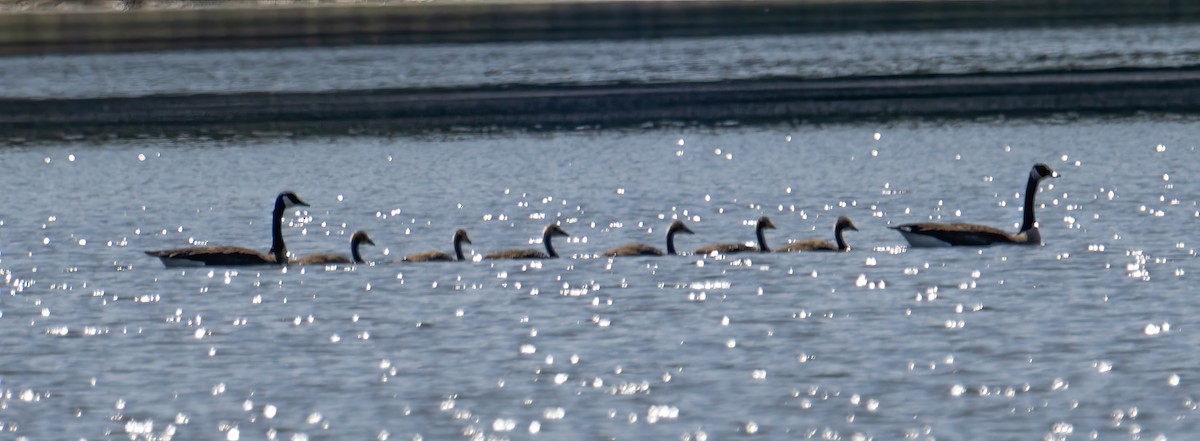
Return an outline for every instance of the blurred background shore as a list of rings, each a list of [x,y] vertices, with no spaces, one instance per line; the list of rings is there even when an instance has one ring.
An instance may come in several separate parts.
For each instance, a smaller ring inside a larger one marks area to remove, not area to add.
[[[15,137],[258,129],[336,132],[414,130],[502,126],[539,127],[771,121],[834,121],[870,118],[1016,116],[1061,113],[1195,112],[1200,106],[1200,46],[1200,3],[1171,0],[904,0],[447,1],[98,1],[0,0],[0,80],[9,86],[0,94],[0,127]]]
[[[2,0],[0,10],[0,54],[17,54],[207,48],[245,48],[323,45],[496,42],[505,41],[587,39],[617,39],[855,31],[884,31],[905,30],[1193,22],[1200,19],[1200,3],[1169,0],[749,0],[581,1],[525,0],[439,0],[415,2],[372,0],[157,1],[153,0],[79,1],[45,0]]]

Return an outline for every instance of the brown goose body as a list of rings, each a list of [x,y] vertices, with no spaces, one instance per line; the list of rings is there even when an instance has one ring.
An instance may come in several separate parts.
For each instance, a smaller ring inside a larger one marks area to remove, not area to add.
[[[361,244],[376,245],[363,230],[353,232],[350,242],[351,252],[351,257],[333,253],[318,253],[310,254],[291,260],[289,264],[304,265],[352,264],[351,263],[359,264],[365,263],[361,256],[359,249]]]
[[[503,260],[544,259],[553,258],[549,254],[535,249],[508,249],[485,254],[484,259]]]
[[[840,216],[835,224],[835,242],[831,242],[817,238],[812,238],[791,242],[780,248],[777,252],[802,252],[825,251],[847,251],[850,249],[843,237],[843,232],[846,230],[857,231],[857,228],[847,216]]]
[[[768,217],[762,216],[757,220],[755,229],[757,241],[757,247],[743,243],[721,243],[709,245],[698,248],[694,253],[698,255],[705,255],[715,253],[724,254],[728,254],[748,252],[769,252],[771,251],[766,242],[764,229],[776,229]]]
[[[343,255],[335,253],[314,253],[302,256],[290,260],[288,264],[297,265],[320,265],[343,264],[348,264],[355,263],[353,260]]]
[[[964,223],[916,223],[890,227],[900,232],[912,247],[981,246],[987,246],[997,244],[1012,244],[1041,245],[1041,239],[1034,211],[1038,183],[1043,179],[1059,177],[1057,173],[1044,164],[1038,163],[1032,167],[1027,183],[1024,204],[1023,223],[1018,233],[1009,233],[1000,229],[983,225]]]
[[[650,245],[639,243],[632,243],[605,250],[601,255],[609,257],[628,256],[662,256],[667,254],[661,249]]]
[[[465,261],[462,249],[462,243],[470,244],[472,243],[469,238],[466,231],[462,229],[457,229],[453,236],[453,246],[455,251],[455,255],[437,251],[431,251],[415,253],[406,256],[401,260],[409,262],[455,261]]]
[[[619,256],[652,256],[673,255],[677,254],[674,244],[674,237],[676,233],[695,234],[682,221],[676,220],[669,225],[666,236],[666,242],[667,252],[652,246],[640,243],[633,243],[610,249],[603,252],[604,256],[614,257]]]
[[[423,252],[410,254],[402,258],[401,261],[410,262],[425,262],[444,261],[442,262],[460,260],[449,254],[444,252],[434,251]]]
[[[163,250],[149,250],[144,253],[148,255],[159,258],[166,267],[213,266],[246,266],[275,264],[276,260],[273,255],[263,253],[249,248],[234,246],[209,246],[205,247],[182,248]]]
[[[1033,229],[1024,232],[1010,233],[991,226],[967,223],[914,223],[891,228],[899,230],[912,247],[965,246],[986,246],[996,244],[1031,244],[1040,242],[1040,235]]]
[[[294,193],[289,191],[281,193],[277,196],[272,214],[272,247],[267,254],[249,248],[236,246],[218,246],[194,247],[144,251],[147,255],[159,258],[165,267],[235,266],[269,265],[287,263],[287,253],[282,234],[282,216],[287,208],[295,206],[309,206]]]
[[[704,246],[695,250],[694,254],[701,255],[706,255],[714,253],[724,254],[728,254],[748,252],[760,252],[759,247],[743,243],[719,243]]]
[[[557,236],[561,236],[565,237],[570,236],[556,224],[551,223],[543,230],[543,243],[546,251],[544,252],[534,249],[511,249],[494,252],[484,255],[484,259],[542,259],[555,258],[559,257],[552,245],[551,238]]]

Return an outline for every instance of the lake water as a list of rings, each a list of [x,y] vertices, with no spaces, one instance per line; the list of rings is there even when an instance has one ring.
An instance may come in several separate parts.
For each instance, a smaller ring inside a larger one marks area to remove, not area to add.
[[[863,75],[929,74],[1188,66],[1200,63],[1200,24],[1184,24],[1034,29],[954,30],[876,33],[872,32],[616,41],[586,41],[445,45],[374,46],[170,52],[12,57],[0,58],[0,97],[82,97],[185,93],[284,92],[517,84],[709,81],[779,76],[821,78]]]
[[[1200,332],[1197,301],[1200,162],[1195,119],[1162,114],[1125,118],[945,121],[554,132],[496,132],[384,137],[67,140],[0,148],[0,278],[0,427],[6,439],[734,439],[1186,439],[1200,432]],[[347,267],[167,269],[141,251],[186,245],[192,241],[268,248],[271,202],[280,190],[295,190],[312,207],[287,212],[284,234],[292,252],[345,251],[352,230],[366,229],[379,246],[363,248],[371,264]],[[847,233],[850,253],[607,259],[592,256],[607,247],[640,240],[659,246],[668,220],[685,218],[696,234],[677,238],[680,249],[753,238],[752,219],[772,217],[771,243],[830,234],[837,215],[851,216],[862,231]],[[1034,162],[1045,162],[1061,173],[1036,195],[1045,246],[910,250],[888,225],[932,219],[986,223],[1016,231],[1025,178]],[[559,222],[572,237],[555,243],[564,258],[540,262],[390,263],[400,255],[430,249],[449,251],[453,229],[469,229],[472,254],[534,244],[549,221]]]

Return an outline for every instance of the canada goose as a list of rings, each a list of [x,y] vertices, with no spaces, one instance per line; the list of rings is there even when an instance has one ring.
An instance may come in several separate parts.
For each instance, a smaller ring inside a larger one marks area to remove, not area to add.
[[[268,253],[264,254],[250,248],[231,246],[213,246],[144,251],[148,255],[159,258],[166,267],[201,266],[238,266],[276,264],[283,264],[287,262],[287,252],[282,234],[282,219],[285,209],[295,206],[309,206],[294,193],[287,191],[279,194],[276,199],[272,219],[272,245]]]
[[[462,243],[470,244],[472,243],[464,229],[459,229],[454,232],[453,239],[453,244],[455,255],[451,255],[443,252],[432,251],[411,254],[405,257],[401,260],[412,262],[445,261],[465,261],[462,249]]]
[[[846,243],[843,237],[843,230],[859,231],[853,223],[847,216],[840,216],[836,221],[834,229],[836,244],[817,238],[806,239],[789,243],[777,251],[780,252],[798,252],[821,251],[848,251],[850,248]]]
[[[569,237],[569,235],[556,224],[552,223],[545,227],[543,234],[543,241],[546,251],[545,253],[535,249],[511,249],[489,253],[484,256],[485,259],[538,259],[555,258],[559,257],[553,248],[551,241],[552,237],[557,236]]]
[[[664,255],[663,251],[655,247],[640,243],[632,243],[604,251],[602,254],[609,257],[620,256],[656,255],[659,256]],[[669,226],[666,233],[666,254],[674,255],[677,254],[674,244],[674,235],[677,233],[694,234],[681,220],[675,220]]]
[[[1046,177],[1055,178],[1059,175],[1045,164],[1039,163],[1033,166],[1030,172],[1024,197],[1024,216],[1022,225],[1018,233],[1009,233],[993,227],[983,225],[963,223],[944,224],[940,223],[918,223],[889,227],[900,232],[912,247],[979,246],[986,246],[996,244],[1020,244],[1035,245],[1042,244],[1034,211],[1034,201],[1039,182]]]
[[[768,217],[762,216],[757,220],[755,229],[756,233],[758,248],[744,243],[722,243],[714,244],[698,248],[694,253],[698,255],[706,255],[715,252],[723,254],[746,252],[771,252],[765,240],[764,229],[776,229]]]
[[[292,260],[288,263],[300,265],[344,264],[348,264],[352,263],[359,264],[365,263],[359,251],[359,246],[364,243],[373,246],[375,244],[364,231],[358,230],[353,233],[350,240],[351,254],[351,258],[348,258],[343,255],[332,253],[319,253],[309,254]]]

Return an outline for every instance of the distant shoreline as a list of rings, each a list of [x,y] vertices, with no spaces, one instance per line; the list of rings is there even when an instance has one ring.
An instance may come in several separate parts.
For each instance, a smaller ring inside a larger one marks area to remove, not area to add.
[[[261,131],[332,134],[401,132],[456,129],[613,127],[684,123],[704,124],[914,118],[967,118],[996,115],[1021,116],[1073,113],[1125,115],[1139,112],[1200,113],[1200,66],[1172,68],[827,78],[777,78],[645,84],[504,85],[433,88],[403,88],[295,93],[262,92],[63,99],[0,98],[0,143],[34,139],[74,139],[79,137],[241,133]],[[920,0],[504,1],[490,0],[343,6],[137,10],[132,12],[0,13],[0,63],[5,55],[369,44],[456,43],[589,39],[617,39],[854,31],[865,32],[923,29],[1066,26],[1200,22],[1200,3],[1169,0]]]
[[[1173,69],[1136,69],[988,74],[903,76],[809,80],[782,78],[670,84],[530,85],[421,89],[397,89],[304,93],[268,93],[167,95],[126,98],[54,99],[0,99],[0,129],[10,142],[16,140],[187,133],[240,133],[259,131],[324,134],[371,132],[405,132],[462,128],[501,127],[528,128],[623,127],[673,123],[835,122],[870,119],[1048,115],[1058,113],[1130,115],[1141,112],[1197,113],[1200,109],[1200,67]]]
[[[389,2],[381,4],[255,7],[155,8],[102,12],[44,11],[0,13],[0,55],[231,48],[260,48],[323,45],[461,43],[588,39],[616,39],[859,31],[869,32],[920,29],[1028,27],[1200,22],[1200,2],[1169,0],[704,0],[521,1],[487,0],[477,1]]]

